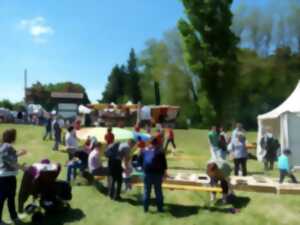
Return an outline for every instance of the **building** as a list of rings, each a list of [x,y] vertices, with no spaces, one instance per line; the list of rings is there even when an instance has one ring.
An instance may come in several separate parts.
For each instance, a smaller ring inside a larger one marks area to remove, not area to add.
[[[84,94],[82,93],[61,92],[60,92],[52,92],[51,95],[52,100],[56,105],[56,113],[61,116],[65,119],[70,119],[75,118],[78,114],[78,108],[84,97]]]

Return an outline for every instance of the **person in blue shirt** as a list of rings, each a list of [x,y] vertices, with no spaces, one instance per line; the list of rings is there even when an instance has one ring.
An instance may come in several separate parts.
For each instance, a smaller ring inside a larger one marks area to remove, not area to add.
[[[291,169],[289,164],[289,160],[288,156],[292,153],[291,152],[289,149],[285,149],[278,159],[278,167],[280,174],[280,178],[279,183],[283,183],[285,176],[289,176],[291,179],[293,183],[297,183],[297,181],[295,177],[291,171]]]
[[[139,162],[143,169],[144,175],[144,212],[148,212],[150,202],[150,198],[152,186],[154,186],[155,191],[157,208],[159,212],[164,212],[163,205],[164,205],[163,201],[163,197],[162,184],[163,180],[166,175],[167,167],[167,162],[166,157],[164,153],[160,147],[158,142],[155,137],[151,139],[151,143],[141,154],[139,158]]]

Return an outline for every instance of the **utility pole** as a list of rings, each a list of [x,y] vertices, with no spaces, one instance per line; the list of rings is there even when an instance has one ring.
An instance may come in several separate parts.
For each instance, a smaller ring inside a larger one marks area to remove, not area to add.
[[[27,69],[25,69],[24,72],[24,101],[26,105],[27,103]]]

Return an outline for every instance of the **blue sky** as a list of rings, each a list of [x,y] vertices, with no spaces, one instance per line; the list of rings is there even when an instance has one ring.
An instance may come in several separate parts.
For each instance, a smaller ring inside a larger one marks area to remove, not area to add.
[[[29,84],[39,81],[43,83],[67,81],[78,82],[85,86],[91,101],[101,98],[101,94],[105,87],[106,81],[112,67],[116,64],[126,63],[130,48],[135,48],[137,52],[142,50],[146,41],[151,38],[160,38],[164,32],[174,27],[178,19],[183,16],[183,8],[179,0],[63,0],[59,1],[49,0],[0,0],[0,84],[0,99],[6,98],[15,101],[20,101],[23,97],[23,72],[26,67],[28,71]],[[257,2],[247,0],[242,1]]]

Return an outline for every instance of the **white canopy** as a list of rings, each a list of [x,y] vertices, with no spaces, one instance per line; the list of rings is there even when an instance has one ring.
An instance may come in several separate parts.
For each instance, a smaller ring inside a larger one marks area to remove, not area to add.
[[[300,83],[299,81],[296,88],[290,96],[279,106],[273,110],[265,114],[258,116],[258,124],[257,155],[259,160],[262,160],[264,154],[260,146],[260,141],[266,128],[270,128],[274,136],[279,139],[281,145],[281,149],[289,148],[292,152],[291,161],[293,165],[300,165],[300,136],[298,137],[300,129]]]
[[[79,113],[82,114],[89,114],[93,111],[91,109],[86,107],[82,105],[80,105],[78,109]]]

